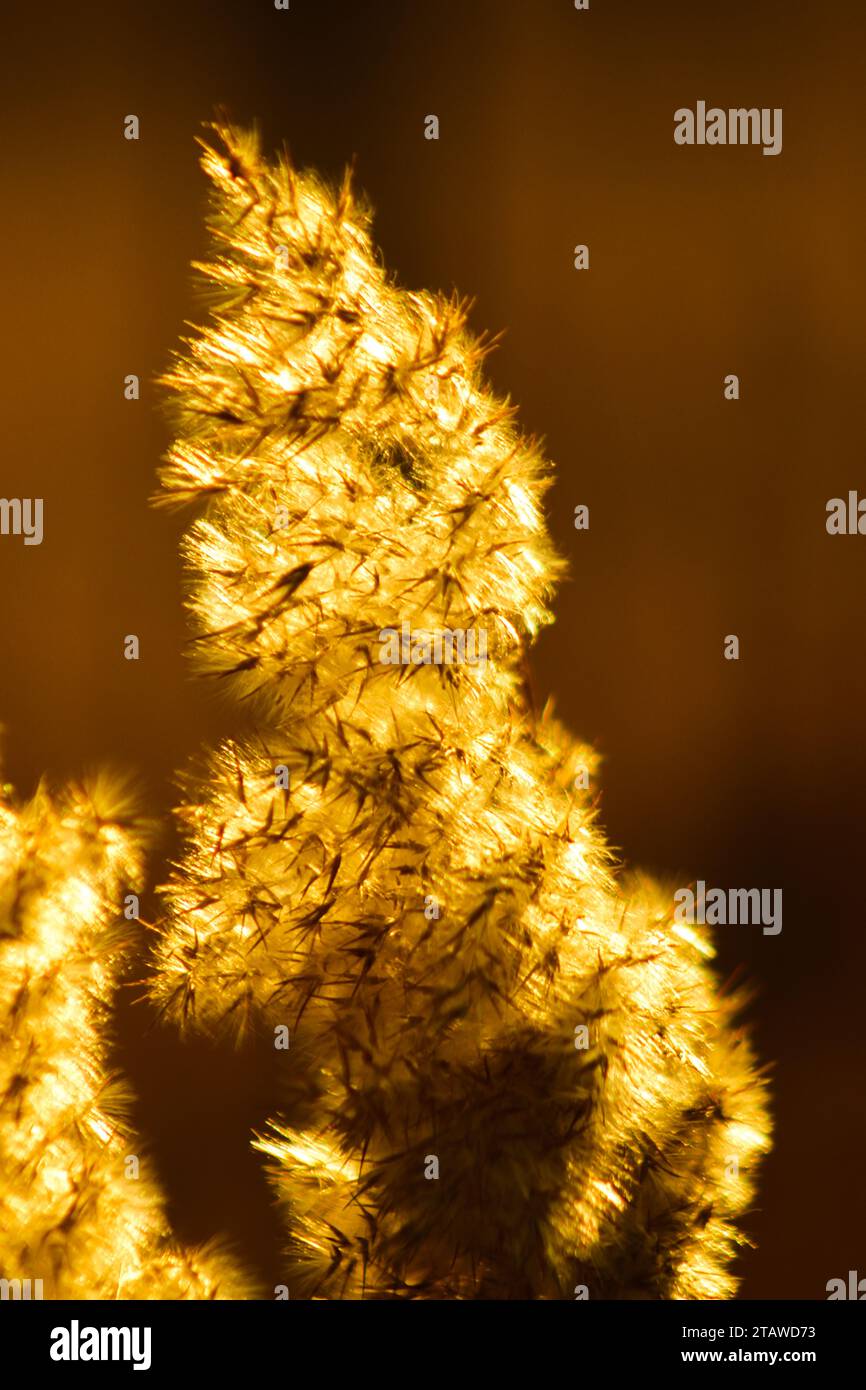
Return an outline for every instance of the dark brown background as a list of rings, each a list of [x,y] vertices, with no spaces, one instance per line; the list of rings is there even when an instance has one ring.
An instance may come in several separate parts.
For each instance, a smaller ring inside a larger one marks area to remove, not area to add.
[[[555,688],[561,715],[605,753],[603,819],[624,857],[680,882],[784,888],[784,932],[774,939],[746,926],[721,931],[724,973],[743,968],[761,987],[753,1013],[761,1053],[775,1064],[777,1143],[750,1226],[759,1247],[743,1258],[744,1296],[824,1298],[827,1279],[866,1267],[863,1185],[864,917],[862,900],[865,538],[829,538],[824,529],[826,499],[865,485],[862,431],[862,328],[866,315],[863,82],[866,22],[860,3],[601,3],[579,14],[570,1],[334,4],[295,0],[286,15],[267,0],[5,8],[2,90],[3,396],[2,496],[44,496],[46,536],[41,549],[0,538],[0,715],[7,726],[7,773],[25,793],[45,769],[58,776],[110,759],[136,768],[152,808],[165,817],[174,773],[201,743],[237,726],[184,671],[176,520],[146,507],[166,435],[151,382],[194,309],[187,263],[203,249],[203,189],[192,138],[220,101],[240,120],[260,119],[269,146],[287,138],[296,160],[336,175],[351,156],[377,209],[377,241],[403,283],[475,294],[475,325],[508,332],[489,369],[559,465],[550,521],[574,575],[535,657],[539,693]],[[151,1137],[180,1231],[191,1238],[226,1229],[272,1279],[277,1245],[265,1187],[246,1138],[274,1104],[270,1068],[145,1031],[146,1010],[125,1005],[119,1054],[141,1094],[137,1120]],[[672,112],[697,103],[784,108],[784,152],[774,159],[753,148],[677,148]],[[122,660],[122,636],[140,634],[141,662]],[[572,270],[574,243],[590,244],[590,273]],[[141,374],[142,401],[124,402],[122,378]],[[724,634],[741,636],[739,664],[721,659]],[[723,375],[740,374],[741,401],[723,401]],[[572,530],[575,503],[591,506],[589,534]],[[126,113],[142,120],[138,144],[121,138]],[[422,139],[424,115],[440,116],[440,142]]]

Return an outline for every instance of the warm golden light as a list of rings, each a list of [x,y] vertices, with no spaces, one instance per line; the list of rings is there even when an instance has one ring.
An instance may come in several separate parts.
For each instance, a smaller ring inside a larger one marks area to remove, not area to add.
[[[44,1298],[76,1299],[245,1297],[251,1290],[225,1253],[209,1249],[181,1251],[172,1245],[160,1195],[142,1157],[138,1168],[128,1162],[141,1149],[131,1131],[116,1118],[129,1098],[107,1070],[105,1021],[129,939],[121,932],[123,895],[141,884],[143,831],[122,790],[103,778],[53,797],[42,787],[31,802],[19,807],[7,799],[0,804],[0,1277],[11,1280],[41,1280]]]
[[[575,790],[576,768],[596,769],[596,757],[526,702],[522,663],[562,573],[540,511],[551,469],[480,376],[484,348],[469,332],[460,302],[399,289],[385,274],[369,239],[369,216],[347,183],[334,194],[314,176],[263,162],[254,135],[219,129],[220,150],[204,147],[203,165],[214,185],[211,259],[202,268],[216,295],[215,312],[167,377],[176,397],[177,438],[162,474],[162,501],[202,503],[186,538],[197,663],[257,712],[262,732],[216,749],[189,795],[187,855],[167,888],[168,913],[154,995],[186,1027],[289,1030],[296,1117],[263,1138],[288,1224],[292,1297],[568,1297],[582,1283],[596,1296],[728,1297],[736,1285],[728,1268],[768,1131],[764,1092],[743,1034],[730,1026],[740,1001],[718,994],[703,932],[674,930],[668,894],[640,877],[617,884],[588,789]],[[485,630],[486,661],[383,660],[382,633]]]

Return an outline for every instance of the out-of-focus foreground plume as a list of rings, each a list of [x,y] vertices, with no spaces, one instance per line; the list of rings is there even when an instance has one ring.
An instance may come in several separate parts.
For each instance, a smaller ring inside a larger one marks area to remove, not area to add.
[[[142,828],[121,786],[102,776],[53,796],[42,786],[30,802],[16,806],[7,787],[0,798],[0,1273],[15,1298],[29,1288],[32,1296],[67,1299],[164,1299],[242,1296],[249,1290],[218,1249],[185,1250],[170,1242],[162,1199],[123,1117],[130,1099],[123,1085],[105,1070],[110,1006],[128,939],[122,912],[123,895],[138,888],[142,867]]]
[[[292,1297],[575,1297],[727,1297],[735,1290],[736,1219],[752,1201],[757,1157],[769,1147],[765,1094],[748,1043],[733,1022],[741,1001],[721,994],[707,961],[713,952],[704,929],[673,924],[671,894],[638,877],[618,882],[579,769],[595,770],[595,758],[527,699],[524,661],[562,572],[540,510],[551,471],[479,374],[484,353],[458,301],[401,290],[388,279],[371,247],[368,213],[347,182],[336,192],[282,160],[264,162],[256,135],[220,126],[202,161],[212,184],[211,257],[200,269],[210,289],[213,318],[187,345],[167,379],[175,394],[177,436],[163,471],[161,501],[200,505],[185,540],[197,669],[219,679],[258,720],[257,733],[224,744],[207,759],[182,808],[189,845],[170,882],[153,994],[182,1025],[208,1030],[289,1029],[286,1114],[261,1138],[289,1229],[287,1279]],[[486,660],[455,660],[447,644],[463,633],[486,651]]]

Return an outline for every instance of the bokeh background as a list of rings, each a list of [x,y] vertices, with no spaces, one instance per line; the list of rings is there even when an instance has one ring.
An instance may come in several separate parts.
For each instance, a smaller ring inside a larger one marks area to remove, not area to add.
[[[539,702],[554,690],[560,716],[603,751],[602,818],[623,858],[679,883],[783,888],[784,931],[773,938],[750,926],[720,929],[720,970],[756,982],[753,1024],[762,1056],[773,1062],[777,1140],[749,1226],[757,1247],[742,1257],[743,1297],[824,1298],[827,1279],[866,1269],[863,1166],[866,940],[863,897],[866,538],[826,535],[826,500],[866,486],[863,462],[864,186],[862,89],[866,12],[859,3],[603,3],[578,13],[570,0],[441,0],[438,4],[293,0],[287,14],[267,0],[6,6],[0,92],[3,168],[2,495],[45,498],[43,546],[0,537],[0,698],[7,776],[26,794],[46,769],[55,778],[107,761],[133,768],[152,812],[167,820],[175,775],[202,742],[238,730],[237,716],[186,674],[177,537],[183,521],[147,507],[167,433],[153,380],[197,307],[187,265],[203,251],[203,196],[193,137],[221,102],[239,122],[258,119],[269,147],[286,139],[296,161],[337,177],[350,157],[377,211],[377,242],[402,284],[472,293],[476,327],[507,332],[488,369],[559,467],[549,520],[572,573],[533,661]],[[276,1279],[278,1236],[249,1134],[274,1107],[273,1053],[252,1059],[178,1041],[156,1028],[133,987],[124,993],[117,1052],[139,1091],[137,1120],[150,1139],[179,1231],[189,1239],[225,1230],[267,1279]],[[753,148],[677,148],[673,110],[707,104],[784,108],[784,150],[774,159]],[[141,375],[141,401],[123,400],[124,375]],[[572,269],[575,243],[590,245],[590,272]],[[168,833],[152,866],[157,882],[174,847]],[[142,660],[123,660],[122,637],[136,632]],[[722,659],[725,634],[739,634],[740,662]],[[723,400],[723,377],[740,375],[741,400]],[[573,530],[575,504],[590,506],[590,532]],[[123,140],[123,116],[140,117],[140,142]],[[422,138],[428,113],[441,121],[439,142]]]

